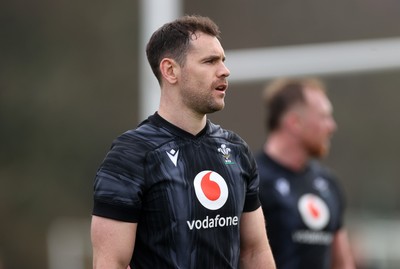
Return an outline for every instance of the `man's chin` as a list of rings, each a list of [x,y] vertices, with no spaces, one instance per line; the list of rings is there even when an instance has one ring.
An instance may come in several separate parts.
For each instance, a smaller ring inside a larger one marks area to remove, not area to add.
[[[310,156],[311,156],[318,159],[322,159],[326,157],[329,153],[329,147],[320,147],[318,148],[313,149],[315,150],[310,150]]]
[[[210,106],[206,114],[209,114],[220,111],[224,109],[225,105],[224,103],[216,105],[215,105],[211,107]]]

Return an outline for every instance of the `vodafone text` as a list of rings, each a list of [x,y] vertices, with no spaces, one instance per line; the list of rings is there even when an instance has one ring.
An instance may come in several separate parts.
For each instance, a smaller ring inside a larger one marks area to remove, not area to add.
[[[316,244],[327,245],[331,244],[333,240],[333,236],[331,232],[315,231],[303,230],[299,230],[295,232],[294,232],[292,236],[294,242],[306,244]]]
[[[238,216],[223,217],[218,214],[213,218],[208,217],[210,216],[206,216],[206,218],[202,220],[195,220],[187,221],[187,224],[190,230],[197,229],[197,230],[204,229],[220,227],[233,226],[237,226],[238,224]]]

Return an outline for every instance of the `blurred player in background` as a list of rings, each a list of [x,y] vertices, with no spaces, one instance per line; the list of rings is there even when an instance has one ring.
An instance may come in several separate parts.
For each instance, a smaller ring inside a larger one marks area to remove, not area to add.
[[[325,157],[329,151],[331,137],[335,131],[337,126],[332,114],[332,106],[327,96],[324,85],[318,79],[280,79],[271,83],[264,92],[265,104],[267,118],[266,122],[269,133],[262,151],[256,157],[260,175],[260,198],[266,220],[266,225],[271,248],[276,262],[277,269],[354,269],[355,267],[346,230],[343,221],[345,205],[341,189],[333,174],[317,160]]]

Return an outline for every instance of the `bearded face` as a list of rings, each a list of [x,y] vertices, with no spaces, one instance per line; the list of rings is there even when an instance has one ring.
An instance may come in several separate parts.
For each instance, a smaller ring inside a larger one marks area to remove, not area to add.
[[[301,117],[303,124],[301,140],[304,148],[309,155],[310,156],[320,158],[324,157],[329,153],[331,137],[336,129],[336,125],[332,113],[332,105],[326,96],[322,91],[312,90],[305,91],[306,97],[306,104]]]
[[[224,99],[228,85],[227,78],[230,73],[224,63],[225,57],[223,48],[217,38],[202,33],[198,33],[197,38],[191,41],[191,45],[185,63],[180,69],[181,83],[180,94],[182,102],[185,107],[199,114],[206,114],[218,111],[224,108]]]

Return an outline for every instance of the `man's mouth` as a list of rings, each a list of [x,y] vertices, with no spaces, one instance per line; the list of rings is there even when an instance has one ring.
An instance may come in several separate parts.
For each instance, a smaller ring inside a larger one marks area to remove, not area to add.
[[[227,89],[228,85],[226,84],[222,84],[218,86],[215,88],[215,89],[219,91],[225,91]]]

